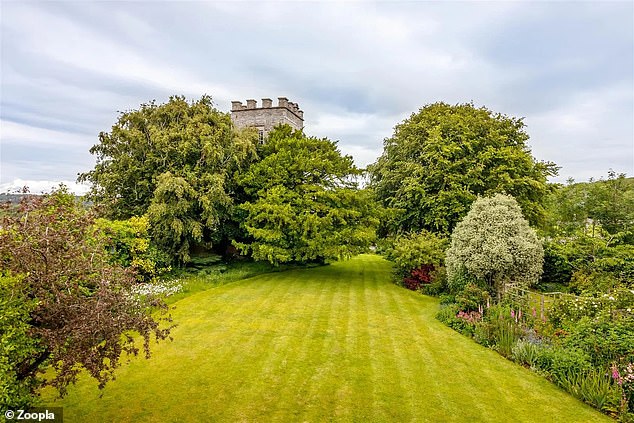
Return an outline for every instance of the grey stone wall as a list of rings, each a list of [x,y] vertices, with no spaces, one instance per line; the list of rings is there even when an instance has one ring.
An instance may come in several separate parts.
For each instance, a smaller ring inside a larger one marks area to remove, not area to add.
[[[273,127],[279,124],[287,124],[297,130],[303,130],[303,112],[296,103],[289,102],[285,97],[279,97],[277,106],[272,106],[272,99],[262,99],[262,107],[258,108],[255,100],[247,100],[247,105],[242,105],[241,101],[232,101],[231,119],[236,127],[242,128],[252,126],[262,131],[264,137]]]

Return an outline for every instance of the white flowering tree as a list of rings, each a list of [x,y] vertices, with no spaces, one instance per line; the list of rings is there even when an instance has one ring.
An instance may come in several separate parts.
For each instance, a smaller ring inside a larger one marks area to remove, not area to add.
[[[535,284],[542,273],[543,261],[543,248],[535,232],[529,225],[515,199],[509,195],[498,194],[491,198],[480,198],[474,202],[465,218],[458,223],[452,234],[450,247],[446,256],[446,264],[449,282],[465,275],[487,283],[490,290],[498,296],[504,283],[512,282],[525,287]]]

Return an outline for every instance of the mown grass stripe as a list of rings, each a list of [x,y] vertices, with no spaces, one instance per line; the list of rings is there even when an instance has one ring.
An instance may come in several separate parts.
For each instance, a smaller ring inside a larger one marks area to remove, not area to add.
[[[473,421],[547,421],[570,422],[612,421],[537,376],[449,329],[434,319],[439,304],[436,300],[399,288],[390,283],[390,264],[375,256],[361,256],[352,260],[318,268],[263,275],[196,294],[177,302],[174,317],[179,325],[174,331],[174,341],[157,345],[152,360],[135,359],[117,372],[118,378],[100,393],[91,379],[83,378],[64,401],[53,401],[48,390],[43,395],[50,405],[64,405],[66,420],[75,422],[220,421],[268,422],[337,421],[379,422],[402,421],[456,422]]]

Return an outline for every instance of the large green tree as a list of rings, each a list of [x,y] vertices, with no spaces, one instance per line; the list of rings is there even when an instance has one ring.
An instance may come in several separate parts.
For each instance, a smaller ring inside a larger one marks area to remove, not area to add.
[[[385,226],[384,231],[392,233],[413,232],[423,229],[449,234],[479,195],[489,195],[495,193],[506,193],[515,197],[531,223],[537,223],[542,219],[544,211],[542,202],[548,192],[547,177],[556,174],[556,168],[553,163],[536,161],[532,156],[527,144],[529,138],[522,120],[495,113],[483,107],[479,109],[472,104],[449,105],[444,103],[435,103],[424,107],[396,126],[393,136],[385,140],[383,154],[370,168],[371,182],[379,200],[393,211],[393,216]]]
[[[365,250],[374,238],[377,221],[374,203],[367,191],[357,189],[355,179],[362,172],[354,166],[352,157],[342,155],[333,141],[305,136],[301,131],[294,131],[288,126],[281,126],[271,132],[267,141],[260,151],[261,160],[253,164],[240,179],[241,186],[252,199],[239,206],[244,213],[243,225],[253,242],[236,244],[244,252],[250,251],[255,259],[269,261],[273,263],[322,261],[347,257]]]
[[[79,180],[93,183],[89,197],[103,208],[109,218],[122,219],[142,215],[148,212],[154,238],[169,252],[187,261],[191,244],[206,241],[218,241],[223,238],[223,231],[232,227],[233,189],[234,172],[246,166],[255,156],[256,135],[254,131],[237,131],[233,129],[230,116],[214,108],[211,97],[205,96],[189,104],[184,97],[174,96],[167,103],[158,105],[154,102],[142,105],[139,109],[122,113],[109,132],[99,133],[99,142],[89,150],[98,157],[95,169],[79,176]]]

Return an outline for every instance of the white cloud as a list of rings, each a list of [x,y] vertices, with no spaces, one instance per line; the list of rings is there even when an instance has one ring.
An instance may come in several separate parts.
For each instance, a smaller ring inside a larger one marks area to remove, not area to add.
[[[48,129],[45,129],[0,119],[0,140],[3,145],[12,144],[17,144],[21,145],[25,148],[32,148],[38,145],[56,146],[62,148],[86,148],[87,142],[92,141],[90,136]]]
[[[58,181],[36,180],[30,180],[16,179],[11,182],[0,184],[0,193],[21,193],[24,187],[28,187],[28,192],[32,194],[41,194],[48,193],[57,188],[62,184],[66,186],[69,190],[71,192],[77,195],[84,195],[89,191],[90,186],[85,184],[81,184],[71,181]]]

